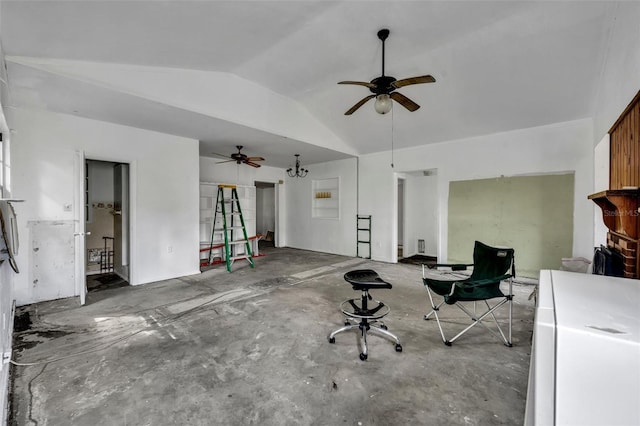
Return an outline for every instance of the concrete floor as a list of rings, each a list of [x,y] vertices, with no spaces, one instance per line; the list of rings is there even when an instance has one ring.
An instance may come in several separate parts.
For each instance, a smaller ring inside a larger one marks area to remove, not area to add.
[[[362,259],[290,249],[264,249],[267,256],[256,259],[256,269],[250,269],[246,263],[236,264],[232,274],[219,267],[195,276],[90,293],[86,307],[79,307],[77,299],[67,299],[21,307],[19,313],[30,312],[32,328],[14,335],[14,361],[36,365],[13,367],[11,425],[362,425],[420,424],[425,425],[518,425],[523,423],[533,321],[533,302],[527,299],[533,288],[529,285],[515,285],[513,348],[508,348],[479,327],[448,348],[441,342],[436,322],[422,320],[429,305],[419,265],[387,264]],[[392,308],[385,321],[390,331],[400,336],[404,351],[396,352],[392,343],[374,336],[369,338],[369,360],[360,361],[356,332],[339,334],[334,345],[327,342],[327,335],[345,322],[337,307],[342,300],[360,296],[342,279],[345,271],[371,267],[395,287],[371,293]],[[458,308],[447,309],[447,329],[460,329]]]

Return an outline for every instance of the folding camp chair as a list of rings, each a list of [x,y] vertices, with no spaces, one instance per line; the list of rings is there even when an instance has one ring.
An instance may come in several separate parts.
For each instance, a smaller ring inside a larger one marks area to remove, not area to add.
[[[448,346],[473,327],[480,324],[510,348],[512,344],[512,280],[515,275],[514,254],[514,248],[495,248],[476,241],[473,256],[473,272],[468,278],[457,280],[443,280],[427,278],[423,264],[423,283],[427,291],[431,305],[432,311],[423,318],[427,320],[433,315],[435,316],[443,342]],[[449,340],[445,337],[438,313],[443,304],[456,305],[472,319],[472,323],[459,333]],[[506,304],[508,305],[508,339],[505,335],[494,313],[497,309]],[[493,320],[499,334],[482,321],[486,319]],[[505,295],[500,288],[500,284],[504,280],[508,281],[508,291]],[[481,306],[486,306],[487,310],[480,314],[476,313],[476,305],[479,301]],[[437,266],[450,266],[454,270],[462,270],[464,265],[444,265],[440,264]],[[435,305],[434,295],[440,296],[444,299]],[[472,310],[465,306],[464,302],[473,302],[474,306]],[[498,299],[493,305],[489,304],[489,299]]]

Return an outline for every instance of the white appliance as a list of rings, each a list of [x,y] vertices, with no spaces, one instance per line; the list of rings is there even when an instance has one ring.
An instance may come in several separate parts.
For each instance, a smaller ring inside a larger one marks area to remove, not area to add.
[[[542,270],[540,274],[525,416],[525,426],[577,425],[584,426],[590,425],[623,426],[640,425],[640,281],[636,280],[562,271]]]

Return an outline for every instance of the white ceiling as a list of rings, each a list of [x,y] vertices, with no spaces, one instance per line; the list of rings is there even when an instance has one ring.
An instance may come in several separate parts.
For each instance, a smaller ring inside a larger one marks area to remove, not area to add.
[[[592,116],[598,81],[606,56],[607,38],[617,5],[609,1],[506,2],[502,1],[175,1],[3,1],[0,5],[0,35],[7,60],[11,105],[39,108],[200,139],[202,155],[234,152],[234,145],[244,145],[247,155],[266,157],[266,164],[283,168],[292,163],[293,153],[300,153],[305,164],[347,158],[351,153],[324,148],[301,137],[297,139],[185,109],[33,67],[11,58],[53,59],[185,69],[232,73],[296,102],[359,154],[389,150],[392,136],[396,149],[577,119]],[[431,73],[438,82],[406,87],[398,90],[422,106],[412,114],[396,104],[392,115],[376,115],[371,101],[349,117],[342,114],[370,92],[362,86],[337,86],[339,80],[369,81],[380,74],[381,45],[375,34],[383,26],[392,30],[386,45],[386,74],[401,78]]]

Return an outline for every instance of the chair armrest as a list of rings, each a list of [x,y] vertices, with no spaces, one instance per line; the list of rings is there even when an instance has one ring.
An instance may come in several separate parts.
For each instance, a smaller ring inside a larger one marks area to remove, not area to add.
[[[430,269],[434,269],[440,267],[445,267],[449,268],[453,271],[456,271],[467,270],[467,267],[471,267],[475,264],[441,264],[435,263],[437,264],[422,264],[425,265]]]
[[[511,277],[511,274],[506,274],[492,278],[479,280],[471,280],[456,282],[455,285],[460,288],[469,288],[486,286],[496,284],[494,283],[499,282]]]

